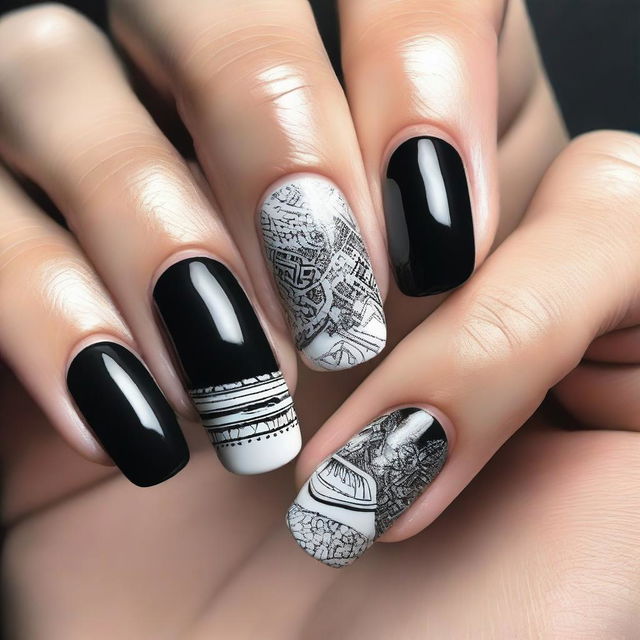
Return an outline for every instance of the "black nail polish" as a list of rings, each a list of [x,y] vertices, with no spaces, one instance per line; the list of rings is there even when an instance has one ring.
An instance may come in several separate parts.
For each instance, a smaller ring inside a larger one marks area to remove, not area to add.
[[[384,204],[390,259],[398,286],[405,295],[420,296],[442,293],[461,285],[473,272],[475,260],[474,231],[468,184],[462,160],[456,150],[445,141],[432,137],[416,137],[403,142],[393,153],[389,161],[384,188]]]
[[[172,410],[161,391],[144,365],[131,351],[119,344],[105,341],[93,344],[83,349],[72,361],[67,374],[67,383],[69,391],[85,420],[114,462],[131,482],[140,486],[149,486],[160,483],[174,475],[187,464],[189,457],[188,447]]]
[[[259,473],[277,468],[294,458],[300,447],[300,433],[291,397],[268,340],[244,291],[227,267],[211,258],[187,258],[169,267],[158,280],[153,293],[157,308],[182,367],[186,385],[212,442],[224,466],[235,473],[248,474]]]

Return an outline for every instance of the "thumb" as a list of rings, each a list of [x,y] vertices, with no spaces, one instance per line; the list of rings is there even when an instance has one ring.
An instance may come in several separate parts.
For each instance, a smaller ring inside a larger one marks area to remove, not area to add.
[[[592,340],[606,331],[638,321],[636,293],[640,288],[640,218],[635,210],[640,199],[640,142],[633,135],[611,132],[586,135],[566,149],[548,171],[521,226],[493,254],[470,281],[400,343],[315,435],[299,458],[299,476],[308,478],[288,514],[288,525],[297,542],[311,555],[335,567],[349,564],[393,524],[386,541],[405,539],[423,529],[448,505],[511,434],[537,409],[549,389],[576,367]]]

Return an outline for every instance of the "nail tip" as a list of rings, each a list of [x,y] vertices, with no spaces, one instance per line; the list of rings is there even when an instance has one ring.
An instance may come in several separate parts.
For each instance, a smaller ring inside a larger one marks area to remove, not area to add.
[[[408,282],[400,278],[396,278],[396,283],[401,293],[408,297],[426,297],[444,294],[451,292],[465,284],[471,277],[474,271],[474,267],[465,271],[464,274],[452,281],[444,283],[438,283],[430,282],[419,285],[414,282]]]
[[[314,354],[314,351],[306,347],[301,350],[301,356],[304,362],[310,369],[323,372],[344,371],[354,368],[372,360],[379,356],[384,350],[386,346],[387,335],[385,323],[376,335],[376,340],[377,344],[373,348],[366,350],[359,350],[344,348],[338,351],[329,351],[319,356]]]
[[[183,459],[174,467],[169,471],[154,477],[151,479],[143,479],[134,477],[129,474],[124,474],[132,484],[141,488],[146,488],[156,486],[162,484],[175,476],[186,467],[190,460],[190,454],[187,452]]]
[[[310,557],[328,567],[338,569],[350,566],[370,547],[371,541],[367,540],[358,532],[345,525],[323,515],[305,508],[294,501],[286,513],[285,521],[289,531],[299,548]],[[358,553],[349,555],[345,550],[347,547],[337,544],[339,540],[343,542],[346,535],[353,539],[347,544],[359,544],[362,550]],[[340,540],[337,536],[338,532],[343,536]]]
[[[200,412],[211,441],[223,466],[229,471],[238,475],[254,475],[275,470],[290,462],[299,452],[301,445],[301,434],[293,400],[281,371],[277,370],[269,373],[264,373],[230,383],[190,390],[191,397]]]
[[[236,475],[249,476],[272,472],[285,466],[297,457],[302,447],[302,437],[298,423],[293,427],[289,427],[289,431],[264,441],[259,455],[243,457],[236,454],[226,455],[217,450],[219,460],[226,470]],[[269,447],[269,453],[264,450],[271,440],[273,445]]]

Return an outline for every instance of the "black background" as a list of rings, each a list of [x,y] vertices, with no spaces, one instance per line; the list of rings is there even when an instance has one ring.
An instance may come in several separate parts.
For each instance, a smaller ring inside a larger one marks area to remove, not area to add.
[[[640,131],[640,0],[528,0],[529,10],[539,39],[543,57],[570,131],[573,135],[597,128],[613,128]],[[335,37],[331,32],[332,0],[312,0],[321,27],[328,40],[328,48],[335,50]],[[65,3],[74,6],[102,25],[106,23],[104,2],[99,0],[70,0]],[[0,0],[0,13],[19,7],[36,3],[23,0]],[[185,11],[190,0],[184,0]]]
[[[599,128],[614,128],[640,132],[640,0],[528,0],[529,9],[538,37],[544,61],[571,133],[575,134]]]

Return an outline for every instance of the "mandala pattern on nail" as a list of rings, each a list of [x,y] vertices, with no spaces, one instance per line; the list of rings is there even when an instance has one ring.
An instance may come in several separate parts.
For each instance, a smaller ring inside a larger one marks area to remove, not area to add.
[[[439,473],[445,461],[448,447],[445,433],[441,426],[430,413],[418,408],[403,408],[380,417],[351,439],[335,454],[323,462],[304,485],[287,515],[287,524],[294,538],[307,553],[331,566],[344,566],[354,561],[406,510]]]
[[[301,177],[295,181],[281,185],[267,197],[261,208],[260,219],[265,252],[286,310],[296,345],[316,367],[329,370],[350,368],[370,359],[382,351],[386,341],[386,324],[380,296],[366,249],[348,204],[339,189],[329,181],[314,177]]]

